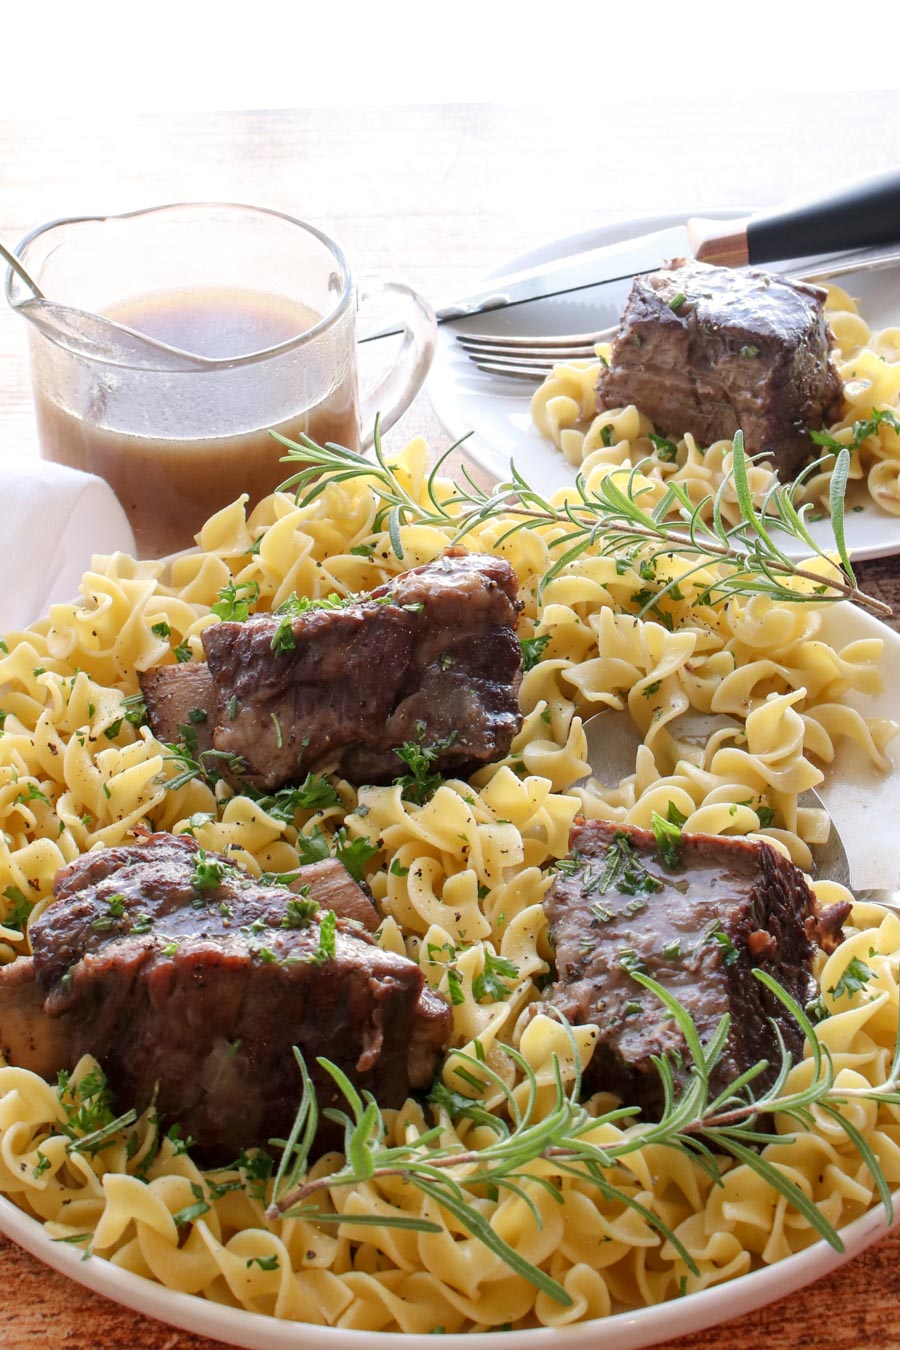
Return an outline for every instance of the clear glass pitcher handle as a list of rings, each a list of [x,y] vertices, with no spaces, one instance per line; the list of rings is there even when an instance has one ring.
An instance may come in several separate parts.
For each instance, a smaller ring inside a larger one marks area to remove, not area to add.
[[[360,309],[377,296],[388,295],[394,302],[392,324],[402,331],[401,344],[392,368],[361,401],[360,412],[361,449],[366,452],[373,443],[376,415],[382,432],[390,428],[409,407],[424,383],[434,356],[436,344],[436,322],[433,308],[428,301],[406,283],[394,278],[373,274],[359,278],[357,288]]]

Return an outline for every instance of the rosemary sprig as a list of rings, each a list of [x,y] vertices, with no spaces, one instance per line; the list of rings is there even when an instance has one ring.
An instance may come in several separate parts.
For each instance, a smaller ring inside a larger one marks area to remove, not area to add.
[[[610,472],[591,487],[580,473],[564,504],[553,503],[531,486],[511,462],[509,479],[486,491],[462,468],[462,482],[441,480],[439,472],[459,441],[441,455],[426,481],[423,502],[411,494],[396,466],[386,459],[377,423],[373,459],[330,442],[320,446],[304,435],[296,442],[272,433],[288,450],[283,461],[302,465],[280,488],[294,492],[301,507],[310,504],[331,484],[362,478],[370,480],[381,501],[374,528],[387,530],[397,559],[404,560],[401,526],[416,522],[448,530],[457,541],[488,520],[500,519],[509,526],[496,542],[498,546],[520,530],[544,524],[559,529],[553,543],[560,552],[543,578],[542,589],[571,562],[590,549],[606,554],[645,549],[653,558],[672,552],[697,561],[686,577],[713,566],[717,575],[704,581],[698,603],[709,604],[738,595],[766,594],[775,600],[794,602],[850,599],[878,614],[890,614],[890,607],[858,589],[844,540],[844,496],[851,452],[845,446],[807,468],[791,485],[772,484],[756,507],[748,484],[748,458],[740,430],[735,434],[731,469],[716,493],[693,505],[681,485],[670,482],[654,507],[647,499],[658,490],[643,479],[642,466]],[[806,528],[810,505],[797,506],[796,499],[806,479],[824,462],[833,468],[831,506],[834,549],[821,548]],[[828,578],[786,556],[776,536],[793,538],[828,565]],[[728,525],[722,507],[733,484],[741,519]],[[681,575],[655,593],[643,612],[687,578]],[[814,584],[811,593],[791,585],[797,578]]]
[[[407,1145],[386,1146],[387,1126],[372,1095],[358,1092],[337,1065],[324,1058],[316,1062],[338,1085],[349,1110],[325,1113],[344,1127],[344,1166],[327,1176],[305,1180],[319,1116],[314,1085],[300,1052],[294,1048],[302,1079],[302,1095],[294,1126],[286,1142],[267,1217],[303,1217],[316,1222],[357,1224],[359,1218],[314,1203],[324,1193],[396,1176],[435,1202],[512,1269],[565,1306],[572,1301],[562,1286],[505,1242],[471,1200],[486,1194],[513,1193],[524,1201],[540,1224],[534,1188],[541,1188],[562,1203],[561,1181],[568,1175],[593,1184],[603,1199],[633,1209],[676,1250],[690,1272],[698,1273],[693,1258],[662,1218],[612,1179],[614,1167],[632,1153],[654,1143],[686,1151],[721,1185],[723,1156],[746,1165],[784,1197],[837,1252],[844,1249],[839,1232],[786,1172],[759,1151],[768,1143],[789,1144],[795,1136],[771,1132],[762,1122],[777,1114],[790,1117],[805,1131],[816,1106],[843,1130],[870,1172],[890,1220],[891,1191],[871,1146],[839,1108],[855,1095],[886,1104],[900,1105],[900,1034],[888,1081],[870,1089],[835,1089],[831,1059],[804,1010],[765,971],[754,972],[799,1024],[809,1042],[813,1076],[807,1088],[789,1093],[785,1085],[792,1061],[783,1045],[780,1069],[772,1086],[754,1098],[750,1087],[768,1065],[762,1060],[711,1099],[709,1082],[726,1046],[730,1020],[725,1015],[705,1045],[685,1008],[659,984],[636,969],[630,976],[660,999],[678,1025],[692,1061],[685,1088],[677,1096],[671,1062],[664,1057],[656,1061],[664,1088],[664,1106],[658,1123],[635,1122],[636,1108],[620,1107],[594,1117],[581,1102],[580,1072],[566,1088],[558,1059],[554,1057],[554,1098],[548,1110],[540,1101],[534,1069],[517,1050],[504,1047],[526,1086],[524,1106],[501,1076],[482,1060],[455,1051],[503,1110],[491,1109],[496,1139],[479,1149],[464,1150],[441,1144],[442,1126],[438,1124]],[[422,1228],[424,1221],[416,1215],[379,1216],[385,1226]],[[619,1140],[601,1145],[594,1141],[601,1127],[611,1122],[621,1127]],[[485,1103],[472,1101],[474,1120],[484,1116]],[[556,1179],[546,1174],[548,1162]]]

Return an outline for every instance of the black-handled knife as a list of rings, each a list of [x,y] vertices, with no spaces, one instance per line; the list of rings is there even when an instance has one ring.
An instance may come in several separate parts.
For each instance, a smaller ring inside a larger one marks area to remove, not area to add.
[[[896,169],[840,188],[820,198],[785,205],[741,219],[727,221],[692,218],[679,226],[573,255],[491,280],[470,294],[445,303],[436,308],[438,323],[580,290],[655,270],[677,257],[691,257],[720,266],[738,266],[833,254],[900,243],[900,169]]]

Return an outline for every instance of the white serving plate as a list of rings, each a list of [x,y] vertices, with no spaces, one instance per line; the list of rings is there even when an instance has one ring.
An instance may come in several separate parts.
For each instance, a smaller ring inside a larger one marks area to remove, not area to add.
[[[80,1252],[50,1239],[41,1226],[6,1199],[0,1197],[0,1231],[42,1261],[95,1292],[159,1321],[249,1350],[339,1350],[435,1350],[432,1335],[353,1331],[280,1321],[172,1291],[115,1266],[98,1256],[83,1260]],[[680,1299],[559,1330],[539,1329],[503,1333],[503,1350],[593,1350],[602,1341],[603,1350],[639,1350],[708,1328],[766,1305],[826,1275],[885,1235],[889,1226],[884,1208],[879,1205],[841,1230],[845,1251],[839,1254],[823,1241],[774,1265]],[[851,747],[846,747],[831,766],[822,793],[846,844],[853,881],[856,888],[897,886],[900,880],[900,766],[883,776],[874,772]],[[837,648],[865,638],[882,637],[885,691],[874,697],[849,696],[846,701],[874,716],[900,720],[900,635],[857,608],[842,602],[826,612],[824,637]],[[469,1334],[444,1335],[440,1345],[472,1350],[477,1341]],[[895,1202],[900,1222],[900,1191]]]

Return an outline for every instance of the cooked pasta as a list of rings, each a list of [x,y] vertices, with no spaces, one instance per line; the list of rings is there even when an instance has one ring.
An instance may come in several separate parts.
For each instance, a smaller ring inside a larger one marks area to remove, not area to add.
[[[453,1036],[442,1074],[447,1088],[462,1092],[464,1055],[481,1058],[516,1097],[528,1088],[509,1046],[529,1065],[541,1102],[574,1077],[592,1053],[593,1027],[567,1028],[535,1008],[551,959],[542,901],[577,814],[643,825],[673,802],[690,832],[764,835],[803,865],[828,822],[798,801],[845,739],[854,740],[881,774],[896,725],[862,716],[842,696],[878,692],[880,643],[873,639],[834,648],[823,639],[821,606],[737,598],[717,607],[702,604],[703,576],[669,555],[664,566],[685,582],[644,618],[640,560],[584,555],[568,563],[538,597],[538,582],[560,551],[558,527],[541,526],[507,536],[502,519],[485,521],[467,537],[469,548],[502,551],[516,571],[524,604],[521,632],[538,654],[520,688],[524,722],[507,758],[466,780],[446,780],[422,806],[405,799],[400,786],[337,787],[341,804],[299,811],[291,824],[220,782],[214,790],[195,778],[173,786],[180,766],[131,711],[139,671],[163,662],[201,657],[200,638],[223,586],[256,583],[259,609],[276,608],[291,592],[316,598],[371,589],[399,571],[435,559],[449,535],[431,526],[402,526],[402,563],[376,520],[379,502],[371,482],[359,478],[330,485],[306,507],[276,493],[248,516],[239,501],[208,521],[196,550],[166,566],[118,556],[96,559],[76,603],[61,603],[27,631],[10,634],[0,662],[0,961],[28,954],[28,924],[51,900],[55,870],[84,851],[125,841],[136,825],[192,833],[204,848],[227,851],[254,873],[291,871],[300,863],[297,835],[337,829],[371,844],[366,877],[381,914],[380,944],[412,958],[453,1005]],[[72,1108],[96,1090],[98,1067],[88,1056],[59,1087],[15,1066],[0,1066],[0,1189],[58,1240],[69,1241],[168,1288],[280,1318],[357,1329],[426,1332],[562,1325],[678,1296],[734,1277],[809,1245],[817,1233],[753,1168],[722,1160],[723,1186],[686,1151],[647,1143],[616,1163],[612,1199],[575,1175],[558,1175],[560,1202],[540,1186],[470,1202],[498,1235],[567,1291],[567,1307],[512,1269],[430,1198],[389,1175],[327,1193],[342,1222],[267,1217],[268,1170],[257,1154],[204,1174],[175,1132],[161,1137],[152,1108],[93,1152],[70,1147]],[[849,939],[821,964],[822,1036],[853,1117],[891,1184],[900,1182],[900,1110],[859,1093],[889,1075],[899,1005],[900,918],[862,903],[854,908]],[[878,1201],[877,1188],[862,1159],[824,1110],[802,1136],[765,1151],[840,1226]],[[614,789],[589,781],[583,719],[604,707],[627,708],[643,737],[632,772]],[[478,1151],[494,1137],[484,1125],[413,1100],[386,1115],[390,1143],[407,1144],[437,1121],[443,1143]],[[671,722],[686,709],[727,713],[740,723],[699,747],[679,741]],[[423,494],[429,452],[416,441],[400,456],[398,470],[413,497]],[[606,1120],[596,1126],[596,1143],[611,1144],[636,1127]],[[396,1215],[436,1221],[438,1232],[392,1227]],[[793,1065],[786,1090],[810,1080],[809,1058]],[[333,1153],[316,1161],[311,1177],[325,1178],[341,1160]],[[823,904],[847,896],[835,883],[817,882]],[[615,414],[620,432],[634,438],[637,414]],[[853,960],[865,963],[866,981],[841,978]],[[660,1216],[678,1242],[663,1238],[643,1211]],[[501,957],[502,981],[478,979]],[[598,1095],[589,1105],[599,1116],[611,1103]],[[496,1110],[504,1103],[499,1088],[483,1104]]]
[[[699,447],[690,432],[676,442],[653,443],[653,424],[633,406],[598,411],[595,388],[602,364],[609,359],[610,343],[597,345],[597,360],[559,363],[535,392],[531,405],[532,419],[539,433],[559,449],[569,463],[587,473],[600,464],[629,468],[640,463],[648,479],[656,485],[656,495],[644,500],[655,505],[669,483],[679,484],[695,507],[725,484],[721,503],[723,516],[730,524],[740,519],[737,498],[730,477],[732,447],[730,439]],[[825,310],[836,342],[835,361],[845,392],[842,418],[828,429],[837,444],[856,447],[855,427],[883,410],[900,417],[900,328],[872,331],[859,313],[857,302],[841,288],[829,284]],[[852,454],[847,499],[850,509],[863,510],[870,504],[892,515],[900,515],[900,433],[890,419],[876,420]],[[796,501],[813,505],[812,515],[827,513],[832,465],[825,462],[802,486]],[[748,478],[755,501],[760,503],[776,477],[764,459],[751,465]]]

